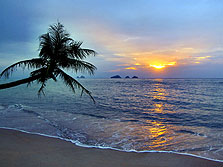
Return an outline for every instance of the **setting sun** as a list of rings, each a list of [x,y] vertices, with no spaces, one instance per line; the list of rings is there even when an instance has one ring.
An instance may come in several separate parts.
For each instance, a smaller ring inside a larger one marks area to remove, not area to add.
[[[161,69],[165,67],[165,65],[154,65],[150,64],[150,67],[153,67],[157,69]]]
[[[156,69],[162,69],[166,67],[167,66],[172,66],[176,64],[176,62],[169,62],[171,63],[163,64],[150,64],[150,67],[152,67]]]

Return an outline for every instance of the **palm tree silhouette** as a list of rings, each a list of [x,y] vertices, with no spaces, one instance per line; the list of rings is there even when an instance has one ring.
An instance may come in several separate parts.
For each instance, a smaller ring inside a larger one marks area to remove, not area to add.
[[[92,64],[82,60],[91,55],[95,56],[96,54],[95,50],[81,48],[82,42],[76,41],[70,38],[70,36],[65,30],[63,25],[59,22],[50,26],[47,33],[40,36],[39,39],[40,42],[39,47],[40,52],[39,53],[39,58],[36,58],[28,60],[21,61],[14,64],[8,67],[0,74],[0,78],[4,76],[5,78],[9,78],[9,75],[13,73],[18,67],[26,68],[30,69],[31,67],[37,69],[30,73],[30,77],[16,81],[0,85],[0,89],[4,89],[16,86],[27,83],[30,84],[35,80],[42,85],[41,86],[38,92],[39,96],[42,92],[44,95],[44,90],[46,83],[50,78],[57,82],[57,77],[61,78],[66,85],[71,88],[71,89],[75,94],[75,89],[81,89],[82,91],[81,96],[83,92],[89,95],[94,102],[94,100],[90,92],[76,80],[69,75],[65,73],[62,69],[68,70],[72,70],[74,72],[87,72],[91,75],[94,74],[94,70],[97,68]]]

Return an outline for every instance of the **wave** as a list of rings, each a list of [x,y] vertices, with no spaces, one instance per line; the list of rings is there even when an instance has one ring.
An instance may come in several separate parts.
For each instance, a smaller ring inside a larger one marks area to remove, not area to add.
[[[87,148],[91,148],[106,149],[114,150],[118,151],[127,152],[146,153],[170,153],[182,155],[186,155],[203,159],[219,162],[223,162],[223,160],[219,160],[205,157],[193,154],[186,153],[182,153],[173,151],[164,151],[148,150],[138,151],[133,149],[127,150],[123,150],[111,147],[96,146],[92,145],[87,145],[80,142],[76,140],[74,140],[63,138],[61,137],[48,135],[40,133],[32,132],[30,132],[14,128],[2,127],[0,127],[0,128],[9,130],[13,130],[25,133],[30,134],[38,135],[47,137],[59,139],[65,141],[70,142],[78,146]]]

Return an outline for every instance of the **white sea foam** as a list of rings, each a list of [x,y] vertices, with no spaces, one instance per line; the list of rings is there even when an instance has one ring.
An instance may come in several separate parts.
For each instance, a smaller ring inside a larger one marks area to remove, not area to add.
[[[14,105],[9,105],[7,109],[9,111],[22,111],[23,110],[25,106],[21,104],[12,104]]]
[[[78,146],[87,148],[91,148],[106,149],[119,151],[123,152],[127,152],[144,153],[169,153],[174,154],[185,155],[199,158],[214,161],[219,162],[223,162],[223,160],[221,160],[213,159],[196,155],[187,153],[182,153],[171,151],[163,151],[149,150],[139,151],[132,149],[127,150],[123,150],[111,147],[97,146],[90,145],[84,144],[76,140],[67,139],[56,136],[53,136],[40,133],[34,132],[29,132],[27,131],[14,128],[2,127],[0,127],[0,128],[5,129],[19,131],[24,133],[38,135],[53,138],[59,139],[65,141],[70,142]]]

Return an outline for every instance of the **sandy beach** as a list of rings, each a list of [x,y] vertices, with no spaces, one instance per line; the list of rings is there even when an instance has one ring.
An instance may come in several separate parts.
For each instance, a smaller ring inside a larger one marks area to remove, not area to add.
[[[180,155],[172,153],[144,153],[124,152],[106,149],[87,148],[76,146],[70,142],[67,142],[59,139],[53,138],[32,134],[24,133],[19,131],[3,129],[0,129],[0,161],[1,167],[48,167],[52,166],[57,167],[75,167],[73,166],[82,167],[149,167],[175,167],[179,166],[184,167],[223,167],[223,162],[217,162],[199,158],[186,155]]]

